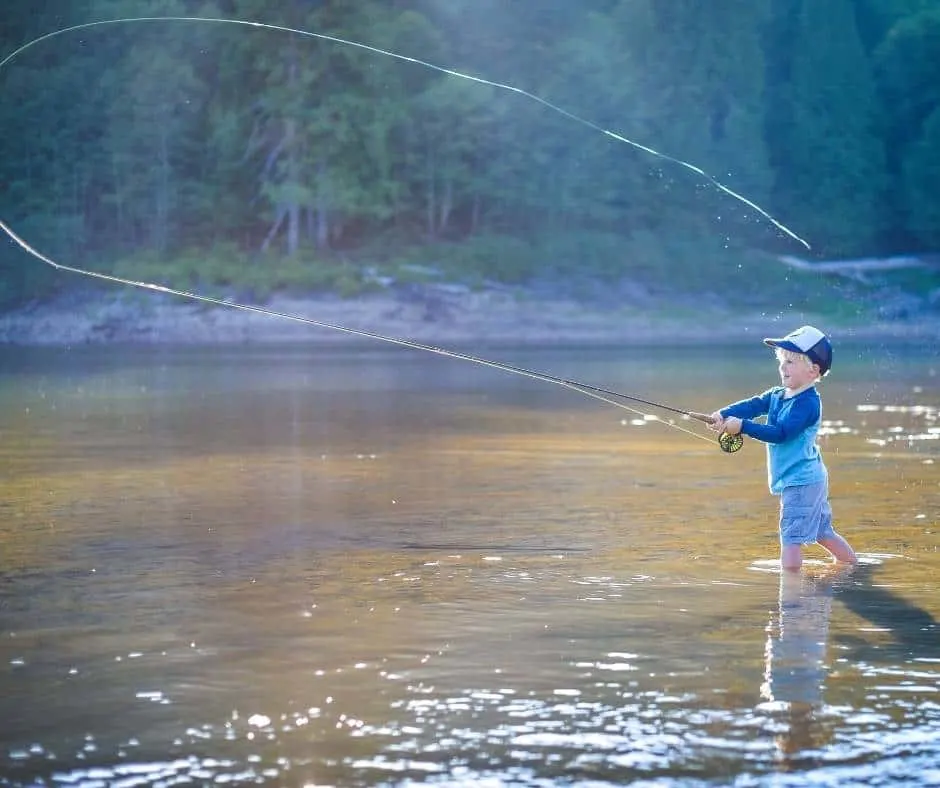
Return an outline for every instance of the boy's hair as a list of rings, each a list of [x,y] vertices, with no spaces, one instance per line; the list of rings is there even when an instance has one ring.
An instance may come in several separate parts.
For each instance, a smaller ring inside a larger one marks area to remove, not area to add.
[[[819,374],[819,365],[815,362],[806,354],[779,347],[774,348],[775,355],[778,360],[788,359],[792,361],[802,360],[807,366],[811,367],[815,366]]]

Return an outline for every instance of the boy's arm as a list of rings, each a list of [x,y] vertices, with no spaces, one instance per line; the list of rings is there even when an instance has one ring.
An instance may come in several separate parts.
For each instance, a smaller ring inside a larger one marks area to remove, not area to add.
[[[819,399],[803,398],[795,402],[785,418],[774,424],[763,424],[748,420],[742,421],[741,432],[755,439],[768,443],[783,443],[791,439],[817,421],[820,416]]]
[[[760,395],[736,402],[721,409],[718,413],[722,418],[735,417],[742,419],[751,419],[768,413],[770,404],[771,390],[769,390]]]

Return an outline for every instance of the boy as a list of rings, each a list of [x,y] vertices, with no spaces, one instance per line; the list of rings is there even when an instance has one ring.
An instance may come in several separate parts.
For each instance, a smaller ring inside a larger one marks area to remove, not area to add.
[[[858,560],[849,543],[833,530],[831,509],[828,498],[828,471],[822,460],[816,437],[821,421],[821,400],[814,384],[830,371],[833,349],[828,337],[816,327],[806,325],[781,338],[766,338],[763,343],[774,348],[782,384],[754,397],[732,404],[708,416],[710,427],[720,433],[743,434],[767,443],[768,480],[771,492],[780,496],[780,563],[783,570],[798,570],[802,564],[801,545],[819,543],[838,561],[853,564]],[[761,415],[767,416],[764,424],[752,420]]]

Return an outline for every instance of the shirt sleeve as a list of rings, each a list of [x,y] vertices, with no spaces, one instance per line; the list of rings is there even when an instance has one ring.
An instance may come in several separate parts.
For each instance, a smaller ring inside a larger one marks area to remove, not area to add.
[[[820,416],[820,407],[818,398],[812,397],[798,397],[784,418],[773,424],[764,424],[746,420],[742,421],[742,433],[758,440],[768,443],[783,443],[793,438],[817,421]]]
[[[731,416],[743,419],[751,419],[768,413],[773,389],[769,389],[760,395],[739,401],[727,406],[719,411],[720,415],[724,418]]]

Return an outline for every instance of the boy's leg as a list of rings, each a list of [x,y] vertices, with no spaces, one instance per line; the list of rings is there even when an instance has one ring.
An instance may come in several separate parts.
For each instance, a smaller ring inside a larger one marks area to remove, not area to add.
[[[831,535],[824,538],[819,538],[818,543],[828,551],[836,560],[844,563],[853,564],[857,563],[858,559],[854,551],[847,541],[841,536],[833,531]]]
[[[847,541],[832,528],[832,510],[828,498],[828,483],[827,483],[825,499],[822,505],[816,536],[816,542],[829,552],[837,562],[849,564],[856,564],[858,560],[854,551]]]
[[[801,545],[797,544],[781,544],[780,562],[782,570],[787,570],[792,571],[800,569],[802,562]]]
[[[854,551],[847,541],[832,528],[832,511],[827,496],[820,525],[817,535],[817,542],[832,555],[836,561],[848,564],[856,564],[858,559]]]
[[[799,570],[802,564],[802,544],[812,539],[809,529],[812,524],[811,518],[813,501],[817,496],[809,486],[786,487],[781,493],[780,500],[779,537],[780,541],[780,562],[782,570],[791,571]]]

